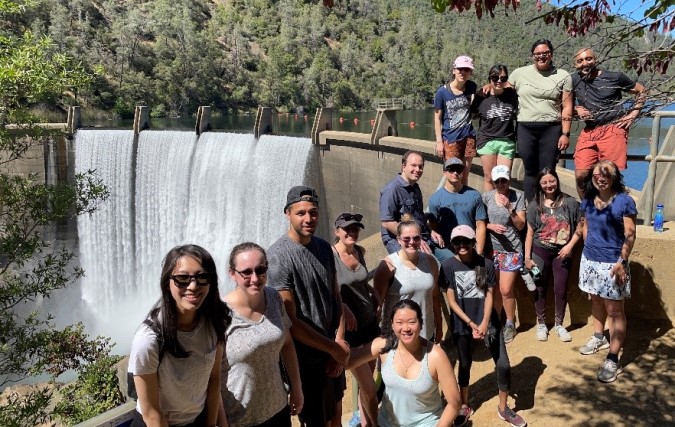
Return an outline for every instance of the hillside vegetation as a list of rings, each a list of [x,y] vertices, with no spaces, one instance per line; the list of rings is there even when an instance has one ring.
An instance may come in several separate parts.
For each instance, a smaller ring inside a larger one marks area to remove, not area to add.
[[[51,38],[55,49],[74,57],[87,68],[100,71],[98,78],[89,88],[71,96],[67,103],[81,105],[90,110],[112,111],[123,118],[132,114],[134,105],[149,105],[153,116],[192,114],[199,105],[211,105],[221,111],[250,109],[262,104],[284,110],[330,106],[341,109],[371,109],[374,101],[381,98],[403,97],[407,108],[427,107],[432,101],[434,92],[450,72],[453,59],[462,53],[472,56],[477,66],[474,79],[483,83],[490,66],[501,62],[511,69],[529,63],[530,46],[538,38],[550,38],[556,47],[555,63],[571,71],[571,56],[580,46],[598,44],[602,39],[593,35],[580,39],[569,39],[563,30],[534,19],[538,14],[534,6],[523,4],[517,12],[500,10],[494,18],[477,19],[474,13],[435,12],[428,0],[339,0],[329,9],[321,3],[296,0],[157,0],[141,1],[103,0],[40,0],[38,6],[26,10],[23,21],[10,24],[24,26]],[[613,52],[605,67],[615,69],[622,68],[621,52]]]

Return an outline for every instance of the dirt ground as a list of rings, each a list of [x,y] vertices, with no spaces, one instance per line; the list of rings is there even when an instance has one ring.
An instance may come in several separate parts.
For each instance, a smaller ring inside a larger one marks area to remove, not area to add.
[[[526,419],[529,426],[555,427],[560,426],[675,426],[675,376],[673,372],[675,356],[675,330],[669,321],[629,320],[627,337],[621,360],[624,370],[615,383],[604,384],[597,381],[596,374],[606,355],[606,350],[589,356],[582,356],[578,350],[592,334],[592,325],[573,326],[569,328],[574,341],[565,344],[552,335],[547,342],[538,342],[534,336],[534,329],[531,325],[520,326],[515,340],[507,346],[512,368],[512,387],[508,404]],[[468,426],[502,426],[507,425],[496,416],[497,393],[493,362],[485,348],[479,345],[475,349],[470,389],[470,405],[475,411]],[[352,381],[348,375],[348,385],[343,402],[343,426],[347,426],[352,414]],[[453,363],[458,359],[451,344],[449,354]],[[294,418],[294,426],[299,425]]]

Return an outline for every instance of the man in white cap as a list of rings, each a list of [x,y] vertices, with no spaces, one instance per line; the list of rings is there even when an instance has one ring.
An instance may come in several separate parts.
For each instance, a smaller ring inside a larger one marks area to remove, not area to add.
[[[461,224],[468,225],[476,230],[476,249],[479,254],[483,254],[485,248],[487,215],[485,206],[479,192],[463,183],[463,177],[468,172],[463,161],[455,157],[449,157],[444,164],[444,174],[446,181],[443,187],[439,189],[431,196],[428,206],[429,211],[428,215],[429,225],[431,229],[431,238],[434,243],[434,254],[440,262],[453,255],[449,247],[450,235],[452,229]]]
[[[435,121],[436,153],[444,160],[454,156],[463,161],[468,171],[476,152],[476,144],[475,131],[471,122],[470,107],[477,89],[476,83],[470,80],[474,68],[473,61],[469,56],[458,56],[453,63],[453,79],[442,86],[437,91],[434,99]],[[468,184],[468,174],[462,178],[464,184]]]

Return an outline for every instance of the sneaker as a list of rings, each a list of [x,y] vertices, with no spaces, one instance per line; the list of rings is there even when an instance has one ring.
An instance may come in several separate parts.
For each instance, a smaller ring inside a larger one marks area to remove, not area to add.
[[[609,383],[614,382],[619,374],[623,372],[623,370],[620,363],[616,363],[611,360],[606,359],[597,374],[597,379],[601,382],[605,383]]]
[[[572,341],[572,338],[569,332],[561,325],[555,325],[553,329],[554,333],[557,334],[557,335],[562,342],[568,342]]]
[[[507,406],[506,406],[504,410],[505,411],[501,411],[498,406],[498,415],[501,420],[508,422],[511,426],[516,427],[523,427],[527,425],[527,422],[519,415]]]
[[[471,416],[474,412],[471,408],[463,404],[460,410],[453,423],[453,427],[460,427],[465,426]]]
[[[356,410],[355,412],[354,410],[352,417],[349,422],[348,425],[350,427],[359,427],[361,426],[360,421],[360,414],[358,410]]]
[[[588,355],[593,354],[601,350],[607,349],[610,345],[605,336],[601,339],[599,339],[594,336],[591,336],[587,343],[580,348],[580,353],[583,355]]]
[[[548,330],[546,325],[542,323],[537,324],[536,333],[536,339],[540,341],[547,341],[548,335]]]
[[[517,333],[515,327],[508,325],[506,325],[503,330],[503,332],[504,342],[507,344],[513,341]]]

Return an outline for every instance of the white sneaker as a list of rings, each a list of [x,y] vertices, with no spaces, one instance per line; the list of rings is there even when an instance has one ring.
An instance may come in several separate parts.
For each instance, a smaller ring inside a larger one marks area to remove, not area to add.
[[[569,332],[561,325],[555,325],[553,329],[554,333],[558,335],[558,336],[562,342],[568,342],[572,341],[572,338]]]
[[[539,323],[536,328],[536,339],[540,341],[547,341],[548,335],[548,330],[546,325],[542,323]]]
[[[580,348],[580,353],[583,355],[589,355],[608,348],[611,346],[604,335],[602,339],[596,338],[593,334],[587,343]]]

